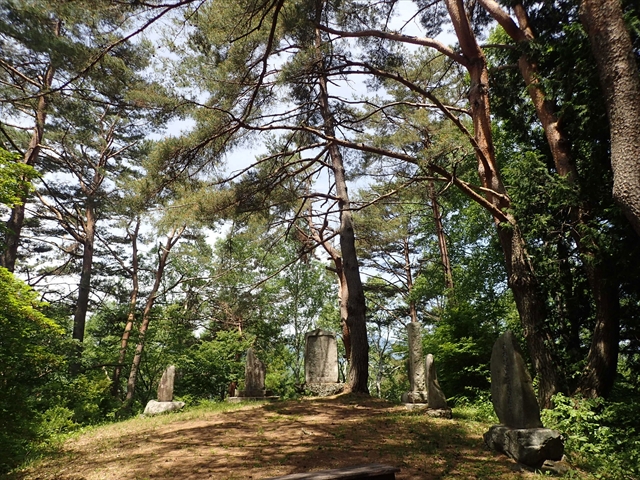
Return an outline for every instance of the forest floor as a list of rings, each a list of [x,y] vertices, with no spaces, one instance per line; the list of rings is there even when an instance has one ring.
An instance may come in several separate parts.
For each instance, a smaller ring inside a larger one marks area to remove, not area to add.
[[[154,417],[137,418],[93,429],[66,440],[57,455],[38,461],[14,474],[9,478],[24,480],[91,480],[104,479],[148,480],[263,479],[275,476],[368,463],[381,463],[400,467],[397,480],[438,479],[532,479],[540,476],[523,470],[509,458],[491,451],[483,444],[482,435],[490,425],[465,419],[438,419],[374,398],[344,395],[332,397],[224,407],[226,411],[196,409]]]

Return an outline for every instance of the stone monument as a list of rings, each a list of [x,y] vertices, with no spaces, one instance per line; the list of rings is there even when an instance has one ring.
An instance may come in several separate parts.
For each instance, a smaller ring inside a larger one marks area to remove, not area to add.
[[[248,348],[246,356],[245,373],[245,388],[241,391],[237,392],[235,383],[233,382],[233,390],[230,386],[230,395],[232,390],[238,395],[226,397],[226,401],[233,402],[237,402],[249,400],[266,400],[271,401],[280,398],[275,396],[269,391],[265,389],[265,384],[266,368],[264,364],[255,354],[252,348]]]
[[[420,324],[416,322],[411,322],[406,326],[408,335],[409,361],[409,373],[410,391],[402,394],[401,401],[410,408],[417,407],[426,408],[427,404],[427,392],[425,380],[425,365],[422,350],[421,331],[422,329]]]
[[[173,401],[173,394],[175,378],[175,366],[171,365],[164,372],[162,376],[158,387],[157,398],[158,402],[169,402]]]
[[[248,348],[247,352],[245,370],[245,387],[239,396],[248,397],[262,397],[266,396],[265,383],[265,379],[266,369],[264,364],[254,353],[252,348]]]
[[[339,382],[339,372],[337,342],[335,333],[318,329],[308,332],[305,336],[305,389],[309,391],[316,396],[327,396],[336,394],[342,392],[344,388],[344,384]]]
[[[433,356],[432,354],[428,354],[426,358],[425,378],[427,393],[427,408],[426,413],[431,416],[446,418],[452,418],[452,410],[447,406],[446,398],[439,384]]]
[[[561,460],[564,450],[564,440],[558,432],[544,428],[540,419],[540,411],[530,377],[518,345],[511,331],[507,331],[494,343],[491,359],[491,393],[493,406],[501,425],[492,426],[484,436],[485,443],[491,448],[506,454],[518,462],[534,468],[540,468],[546,460]]]
[[[173,394],[175,378],[175,366],[171,365],[164,371],[159,384],[157,394],[157,400],[150,400],[147,404],[144,411],[144,415],[154,415],[167,412],[179,410],[183,408],[185,404],[184,402],[177,402],[173,401]]]

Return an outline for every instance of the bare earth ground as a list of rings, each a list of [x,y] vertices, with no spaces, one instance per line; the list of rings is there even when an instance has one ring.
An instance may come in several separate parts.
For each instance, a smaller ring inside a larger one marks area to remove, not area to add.
[[[23,480],[82,480],[115,479],[146,480],[262,479],[280,475],[369,463],[383,463],[400,467],[399,480],[436,479],[533,479],[535,474],[520,470],[516,464],[506,457],[490,451],[483,445],[482,434],[489,426],[463,419],[435,419],[377,399],[347,395],[318,399],[247,405],[235,410],[217,412],[196,410],[156,417],[135,419],[92,430],[66,442],[59,456],[40,461],[11,477]]]

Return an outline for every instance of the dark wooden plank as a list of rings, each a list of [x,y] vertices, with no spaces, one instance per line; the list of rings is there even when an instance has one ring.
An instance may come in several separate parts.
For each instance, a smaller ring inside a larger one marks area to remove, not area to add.
[[[376,480],[395,480],[395,473],[400,471],[399,468],[387,465],[379,464],[367,464],[365,465],[360,465],[335,469],[293,474],[265,479],[266,480],[359,480],[363,479]]]

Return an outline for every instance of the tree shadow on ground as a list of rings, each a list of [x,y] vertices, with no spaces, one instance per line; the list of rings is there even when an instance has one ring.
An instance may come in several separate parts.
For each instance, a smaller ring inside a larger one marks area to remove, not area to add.
[[[248,405],[239,410],[207,414],[201,418],[182,420],[178,413],[173,421],[160,424],[138,420],[128,428],[125,422],[92,436],[81,437],[68,445],[60,458],[43,463],[13,478],[20,479],[92,480],[97,478],[179,480],[228,479],[262,479],[280,475],[369,463],[383,463],[399,467],[398,480],[461,478],[527,478],[530,474],[518,471],[509,459],[489,451],[482,442],[481,433],[484,426],[467,421],[436,419],[378,399],[351,394],[326,398],[295,400],[262,405]]]

